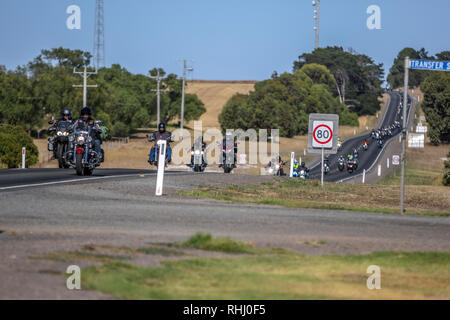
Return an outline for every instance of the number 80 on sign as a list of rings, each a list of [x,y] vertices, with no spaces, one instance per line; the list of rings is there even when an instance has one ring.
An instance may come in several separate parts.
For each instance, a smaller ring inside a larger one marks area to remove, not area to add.
[[[312,144],[313,148],[322,148],[331,149],[333,146],[333,121],[313,121],[313,135]]]

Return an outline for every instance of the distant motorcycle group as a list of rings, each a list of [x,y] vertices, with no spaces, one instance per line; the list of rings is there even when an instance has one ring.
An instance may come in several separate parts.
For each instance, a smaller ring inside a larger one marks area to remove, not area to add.
[[[352,153],[347,154],[347,156],[345,159],[344,155],[340,155],[337,161],[338,169],[341,172],[347,169],[348,173],[352,173],[356,171],[358,167],[359,161],[359,150],[368,151],[370,143],[369,139],[365,138],[359,147],[354,149]],[[381,149],[384,147],[384,140],[394,135],[394,131],[401,128],[400,121],[395,121],[392,125],[371,131],[370,136],[371,140],[376,142],[377,147]]]
[[[155,143],[151,148],[148,161],[150,165],[158,167],[159,150],[158,141],[166,140],[165,165],[171,163],[172,157],[172,151],[170,143],[175,141],[174,140],[172,133],[166,130],[166,126],[163,122],[158,125],[158,130],[151,135],[147,135],[148,141]],[[224,173],[231,173],[236,167],[237,144],[236,139],[228,132],[221,146],[222,150],[222,154],[219,167],[223,169]],[[206,155],[207,147],[203,140],[203,137],[199,137],[191,149],[191,160],[188,166],[195,172],[204,172],[208,165]]]
[[[57,159],[59,168],[74,168],[78,176],[88,176],[92,175],[95,168],[101,165],[104,160],[104,151],[101,147],[102,141],[105,137],[107,128],[102,126],[102,122],[98,120],[94,121],[91,117],[93,112],[89,107],[85,107],[81,111],[79,120],[72,120],[72,113],[70,109],[64,109],[62,113],[62,118],[56,121],[50,121],[51,126],[48,130],[52,135],[48,141],[48,150],[53,152],[52,159]]]
[[[59,168],[75,168],[77,175],[91,176],[95,168],[101,165],[105,158],[104,151],[101,147],[102,142],[106,137],[108,129],[102,125],[100,120],[95,121],[91,118],[92,112],[89,107],[85,107],[81,111],[79,120],[73,120],[71,109],[64,109],[61,120],[48,122],[52,125],[48,130],[52,135],[48,141],[48,150],[53,152],[53,159],[57,159]],[[150,150],[148,161],[151,166],[158,166],[159,154],[159,148],[158,141],[166,140],[165,165],[171,163],[172,157],[172,150],[169,143],[174,142],[173,135],[167,130],[165,123],[160,123],[157,130],[151,135],[147,135],[148,141],[155,143]],[[227,132],[226,136],[221,144],[222,154],[219,166],[226,173],[231,173],[236,167],[237,144],[236,137]],[[204,172],[208,165],[206,157],[207,147],[201,136],[191,148],[191,160],[188,166],[195,172]],[[368,139],[364,139],[361,145],[346,157],[340,155],[337,161],[338,170],[352,173],[357,170],[359,159],[359,149],[366,151],[370,148]],[[396,120],[392,125],[372,131],[370,135],[371,139],[376,141],[378,147],[383,148],[385,139],[393,135],[394,130],[401,129],[400,123]],[[266,167],[267,173],[283,177],[286,163],[279,156],[269,162]],[[300,163],[294,160],[293,169],[293,176],[309,180],[309,171],[304,162]],[[331,170],[330,160],[327,156],[324,161],[324,174],[328,174]],[[338,151],[342,151],[343,141],[338,138]]]

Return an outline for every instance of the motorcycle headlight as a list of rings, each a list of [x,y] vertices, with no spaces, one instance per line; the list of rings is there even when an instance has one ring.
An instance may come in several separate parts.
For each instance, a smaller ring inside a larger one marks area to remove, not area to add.
[[[281,167],[278,165],[275,166],[277,170]]]
[[[191,151],[191,155],[194,155],[194,151]]]
[[[84,143],[85,141],[85,137],[81,136],[78,136],[77,138],[77,142],[80,143]]]
[[[68,136],[69,134],[69,132],[64,132],[63,134],[64,136]]]
[[[195,153],[195,155],[199,155],[202,153],[198,150],[196,150]]]
[[[306,174],[305,173],[305,171],[303,170],[299,173],[302,175]]]
[[[57,136],[60,136],[64,134],[60,131],[58,131],[57,134]]]

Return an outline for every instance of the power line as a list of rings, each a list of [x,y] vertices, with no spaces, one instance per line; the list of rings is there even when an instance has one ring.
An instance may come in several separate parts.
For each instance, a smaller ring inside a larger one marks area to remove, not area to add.
[[[191,73],[194,69],[192,67],[188,67],[187,65],[187,61],[188,60],[184,59],[183,77],[182,88],[182,95],[181,110],[180,121],[181,137],[183,137],[184,117],[185,96],[185,91],[186,75],[188,71],[191,71]]]
[[[73,69],[73,73],[76,74],[82,75],[83,79],[83,85],[73,85],[74,88],[78,88],[82,87],[83,89],[83,108],[87,106],[87,88],[97,88],[97,85],[87,85],[87,78],[91,75],[97,74],[97,70],[94,71],[96,72],[89,72],[87,71],[87,67],[85,66],[83,72],[80,72],[76,71],[76,68]]]
[[[155,79],[157,82],[157,89],[151,91],[155,91],[157,94],[157,124],[159,127],[160,121],[160,96],[161,90],[160,85],[163,78],[160,74],[160,70],[158,68],[157,70],[157,75],[155,76],[151,76],[150,74],[149,78]]]

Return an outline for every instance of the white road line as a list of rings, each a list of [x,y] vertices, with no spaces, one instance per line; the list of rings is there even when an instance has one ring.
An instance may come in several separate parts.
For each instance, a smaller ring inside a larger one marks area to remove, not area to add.
[[[68,183],[75,182],[81,182],[97,180],[102,180],[111,178],[132,177],[139,177],[153,175],[151,174],[130,174],[126,175],[116,175],[112,176],[96,177],[84,178],[68,180],[49,182],[32,184],[4,187],[0,187],[0,190],[8,190],[22,188],[23,188],[52,185]]]

